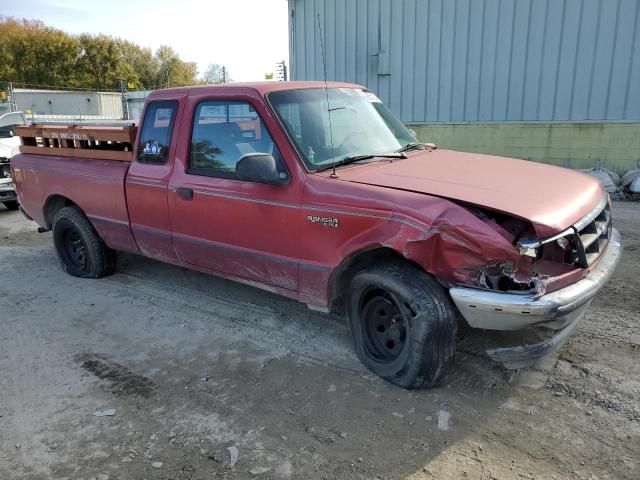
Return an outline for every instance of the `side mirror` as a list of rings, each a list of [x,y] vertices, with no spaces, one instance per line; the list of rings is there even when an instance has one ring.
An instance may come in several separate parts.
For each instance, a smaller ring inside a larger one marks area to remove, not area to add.
[[[276,159],[271,154],[258,152],[252,152],[241,156],[236,165],[236,177],[241,180],[253,182],[277,185],[286,183],[288,180],[288,175],[278,171]]]

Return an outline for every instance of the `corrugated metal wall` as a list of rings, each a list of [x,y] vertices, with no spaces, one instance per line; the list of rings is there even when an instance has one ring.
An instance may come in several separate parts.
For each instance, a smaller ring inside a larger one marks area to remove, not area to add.
[[[96,116],[117,119],[122,118],[122,98],[120,93],[108,92],[75,91],[23,89],[17,88],[13,90],[17,110],[32,111],[34,115],[59,115]]]
[[[640,0],[289,0],[290,24],[290,58],[292,79],[322,79],[322,57],[319,40],[318,13],[325,41],[327,79],[362,83],[377,93],[405,122],[572,121],[640,121]]]

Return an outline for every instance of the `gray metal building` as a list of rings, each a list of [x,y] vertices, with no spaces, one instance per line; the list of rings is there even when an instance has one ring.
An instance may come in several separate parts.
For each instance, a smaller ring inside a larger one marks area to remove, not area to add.
[[[69,116],[117,119],[122,118],[122,98],[120,93],[64,90],[44,90],[15,88],[13,92],[15,104],[18,110],[30,112],[35,116]]]
[[[364,84],[376,92],[405,122],[444,121],[541,121],[640,120],[640,38],[637,34],[640,10],[637,0],[290,0],[291,70],[293,79],[321,79],[323,71],[319,39],[318,14],[325,39],[327,78]]]
[[[142,90],[138,91],[131,91],[127,93],[128,114],[128,118],[137,122],[138,122],[141,117],[144,106],[146,99],[150,94],[153,90]]]
[[[640,122],[640,0],[289,0],[290,62],[292,79],[323,79],[320,29],[324,37],[327,79],[361,83],[375,92],[404,122],[420,125],[447,136],[445,123],[490,126],[514,122],[525,122],[538,125],[587,123]],[[596,157],[606,158],[606,153],[558,151],[555,146],[548,153],[554,158],[582,159],[587,163]],[[637,127],[625,140],[637,153],[628,152],[623,155],[640,157],[640,144],[632,140],[640,131]],[[489,145],[475,145],[475,150],[509,154]],[[517,156],[538,158],[520,151]],[[563,148],[576,147],[570,140]],[[478,129],[466,131],[473,136]],[[499,137],[505,132],[491,132]]]

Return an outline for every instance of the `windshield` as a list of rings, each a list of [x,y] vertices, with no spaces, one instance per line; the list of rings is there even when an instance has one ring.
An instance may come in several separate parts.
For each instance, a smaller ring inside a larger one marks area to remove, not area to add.
[[[309,168],[313,171],[328,168],[350,157],[393,152],[416,140],[410,132],[373,93],[360,89],[353,88],[305,89],[273,92],[267,96]]]

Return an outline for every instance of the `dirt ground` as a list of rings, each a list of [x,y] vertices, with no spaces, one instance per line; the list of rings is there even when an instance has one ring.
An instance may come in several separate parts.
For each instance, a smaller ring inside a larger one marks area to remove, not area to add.
[[[0,209],[0,480],[71,479],[75,480],[178,479],[636,479],[640,478],[640,204],[616,203],[613,211],[627,249],[612,283],[595,299],[592,308],[569,342],[541,367],[512,373],[489,361],[468,337],[461,341],[456,363],[442,388],[424,391],[405,391],[387,383],[365,371],[353,353],[346,324],[341,318],[312,313],[303,305],[248,287],[132,255],[120,255],[116,275],[100,280],[79,280],[61,272],[48,234],[41,234],[18,213]]]

